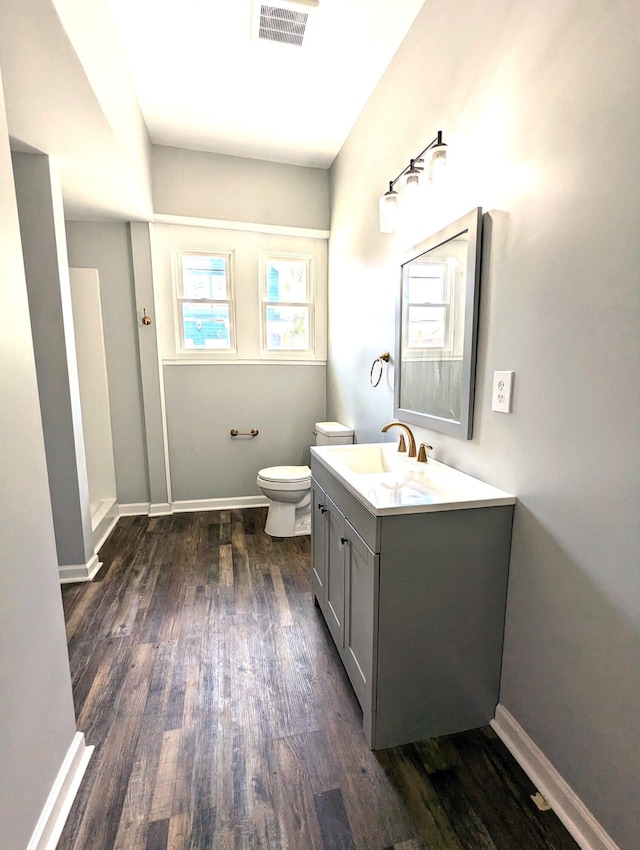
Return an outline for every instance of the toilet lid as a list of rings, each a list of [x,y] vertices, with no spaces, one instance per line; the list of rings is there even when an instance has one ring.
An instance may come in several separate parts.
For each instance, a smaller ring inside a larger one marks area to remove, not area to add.
[[[311,469],[307,466],[277,466],[261,469],[257,475],[264,480],[278,482],[294,482],[305,481],[309,479],[311,475]]]

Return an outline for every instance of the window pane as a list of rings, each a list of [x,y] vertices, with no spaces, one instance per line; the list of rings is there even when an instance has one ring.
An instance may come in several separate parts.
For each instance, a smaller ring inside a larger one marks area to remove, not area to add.
[[[310,346],[309,341],[309,308],[301,306],[266,306],[266,349],[271,350],[308,350]]]
[[[408,348],[444,348],[446,343],[446,307],[420,307],[410,306],[408,310]]]
[[[308,301],[307,272],[307,262],[302,260],[271,259],[266,261],[266,300],[273,302],[299,302],[303,303]]]
[[[217,350],[231,349],[230,313],[230,304],[182,303],[182,324],[184,345],[184,349]]]
[[[445,268],[444,264],[424,263],[414,263],[409,268],[408,295],[410,303],[442,303],[446,302],[445,275]]]
[[[228,299],[227,276],[227,258],[220,256],[204,256],[182,255],[182,293],[184,298],[223,299]]]

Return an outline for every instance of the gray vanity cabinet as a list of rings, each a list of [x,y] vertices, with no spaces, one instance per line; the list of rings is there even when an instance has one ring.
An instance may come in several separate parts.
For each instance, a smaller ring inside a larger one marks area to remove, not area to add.
[[[315,480],[312,484],[313,507],[312,516],[312,581],[314,597],[323,614],[364,713],[370,713],[372,702],[373,659],[374,651],[374,604],[377,587],[379,559],[348,521],[343,512]]]
[[[312,509],[311,513],[312,525],[312,585],[314,597],[317,603],[324,606],[326,599],[326,514],[328,510],[324,503],[326,493],[312,480]]]
[[[346,591],[344,545],[345,537],[345,517],[325,492],[314,483],[312,489],[312,494],[314,501],[314,510],[312,514],[313,576],[314,595],[321,609],[334,640],[339,647],[344,644]]]
[[[351,682],[366,717],[370,717],[373,699],[373,679],[375,644],[374,621],[377,608],[377,595],[379,564],[379,556],[371,550],[349,522],[345,520],[345,540],[344,547],[346,598],[347,599],[343,650],[342,657]]]
[[[327,532],[326,538],[327,556],[326,579],[326,604],[325,617],[336,644],[342,645],[344,641],[346,606],[345,555],[344,549],[345,531],[345,517],[329,497],[325,493],[325,502],[327,509],[325,516]]]
[[[312,559],[313,593],[326,621],[363,712],[363,727],[370,747],[377,749],[487,725],[493,718],[498,695],[513,505],[505,505],[374,516],[326,467],[312,457],[313,492]]]

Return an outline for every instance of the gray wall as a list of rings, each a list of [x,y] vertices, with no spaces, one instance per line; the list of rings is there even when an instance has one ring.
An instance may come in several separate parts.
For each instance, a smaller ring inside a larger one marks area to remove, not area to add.
[[[160,406],[153,404],[144,409],[138,341],[138,325],[130,239],[127,224],[67,221],[67,240],[70,266],[99,269],[118,497],[119,504],[151,502],[145,430],[157,434],[163,426]],[[153,150],[154,197],[157,213],[295,228],[327,229],[329,220],[328,195],[328,171],[155,146]],[[179,386],[174,380],[172,404],[167,403],[169,452],[174,500],[210,497],[256,494],[253,463],[241,477],[249,489],[239,493],[236,480],[226,492],[203,483],[204,470],[198,458],[180,454],[185,446],[183,430],[175,423],[185,421],[183,409],[192,410],[189,396],[181,402]],[[296,423],[324,419],[324,367],[302,367],[296,384],[304,383],[303,375],[314,374],[312,395],[301,393],[306,408],[299,407],[294,416]],[[281,397],[283,372],[273,366],[254,365],[251,381],[262,388],[263,397]],[[220,381],[207,366],[199,366],[191,373],[205,394]],[[271,436],[281,440],[280,461],[294,463],[286,448],[299,445],[287,443],[281,428]],[[230,408],[218,393],[217,407],[224,403],[229,417],[236,419],[237,404]],[[202,422],[198,409],[193,409],[193,421]],[[161,448],[156,438],[151,449],[156,454]],[[194,424],[187,426],[187,434],[194,434]],[[305,435],[304,442],[307,447],[311,440]],[[145,345],[151,334],[145,333]]]
[[[172,496],[175,501],[260,495],[255,481],[259,468],[272,465],[308,463],[314,421],[325,420],[326,389],[324,364],[297,366],[259,362],[258,251],[267,249],[316,253],[318,303],[322,306],[326,271],[326,245],[307,237],[298,245],[288,237],[250,233],[231,233],[211,228],[155,226],[154,235],[154,269],[158,333],[163,341],[161,355],[171,358],[167,335],[173,337],[173,305],[170,252],[172,247],[210,248],[217,245],[236,246],[236,292],[239,329],[255,341],[239,353],[251,363],[180,365],[163,364],[168,448]],[[177,215],[206,216],[214,219],[288,228],[326,228],[328,224],[328,171],[252,160],[154,147],[154,192],[157,212]],[[255,440],[230,440],[229,431],[235,427],[242,431],[257,427],[261,433]]]
[[[324,365],[292,366],[280,365],[193,365],[165,366],[165,388],[173,498],[179,500],[261,495],[256,483],[257,472],[265,466],[309,464],[315,422],[324,420],[326,394]],[[260,434],[254,439],[229,437],[232,427],[242,431],[258,428]]]
[[[326,230],[329,226],[328,171],[324,169],[281,164],[252,159],[193,151],[154,145],[152,151],[154,208],[156,213],[207,218],[220,220],[291,226]]]
[[[0,833],[4,850],[24,850],[76,731],[53,527],[25,279],[2,88],[0,82],[0,281],[0,348],[3,367],[0,371],[0,472],[2,480],[0,523],[0,734]]]
[[[137,322],[129,231],[127,223],[105,223],[68,221],[66,225],[69,262],[72,267],[94,268],[99,270],[113,440],[118,499],[123,504],[149,502],[149,497],[144,430],[144,421],[137,336]]]
[[[640,58],[636,2],[545,2],[529,5],[503,0],[489,5],[460,0],[427,3],[367,105],[332,169],[332,238],[330,248],[330,361],[328,377],[328,417],[354,423],[360,439],[377,439],[381,425],[393,416],[392,377],[372,392],[362,374],[378,351],[393,349],[393,314],[399,252],[423,236],[479,204],[490,211],[483,271],[474,438],[468,443],[416,428],[419,437],[435,446],[434,456],[517,495],[500,699],[624,850],[636,849],[640,826],[636,792],[640,784],[640,595],[638,503],[640,475],[640,286],[640,188],[635,170],[640,141],[637,76]],[[404,164],[440,130],[451,145],[446,189],[426,195],[412,225],[392,237],[377,231],[377,199]],[[492,413],[490,399],[493,370],[516,370],[513,415]],[[350,317],[358,309],[358,325],[370,328],[365,340],[353,333]]]
[[[144,413],[145,437],[150,500],[150,514],[165,513],[169,511],[170,493],[163,410],[163,386],[158,347],[158,320],[155,302],[150,225],[145,222],[130,222],[130,231],[133,265],[133,273],[137,314],[138,349]],[[145,324],[142,320],[146,314],[151,323]]]
[[[49,157],[40,154],[16,153],[12,156],[36,365],[58,560],[60,566],[85,566],[93,556],[90,505],[68,265],[63,221],[61,185]]]

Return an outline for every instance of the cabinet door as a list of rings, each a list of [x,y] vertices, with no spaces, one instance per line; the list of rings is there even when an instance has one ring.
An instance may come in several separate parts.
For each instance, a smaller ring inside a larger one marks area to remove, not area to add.
[[[345,623],[345,640],[344,663],[363,711],[366,729],[367,716],[371,714],[374,701],[375,637],[377,618],[378,574],[379,556],[373,553],[348,521],[345,524],[345,536],[347,604]]]
[[[327,551],[326,594],[327,603],[326,610],[326,620],[338,649],[342,652],[344,644],[345,586],[345,517],[327,495],[325,501],[327,525],[326,547]]]
[[[328,509],[325,504],[326,497],[324,492],[316,483],[312,482],[312,587],[314,596],[323,612],[326,613],[326,596],[327,542]]]

